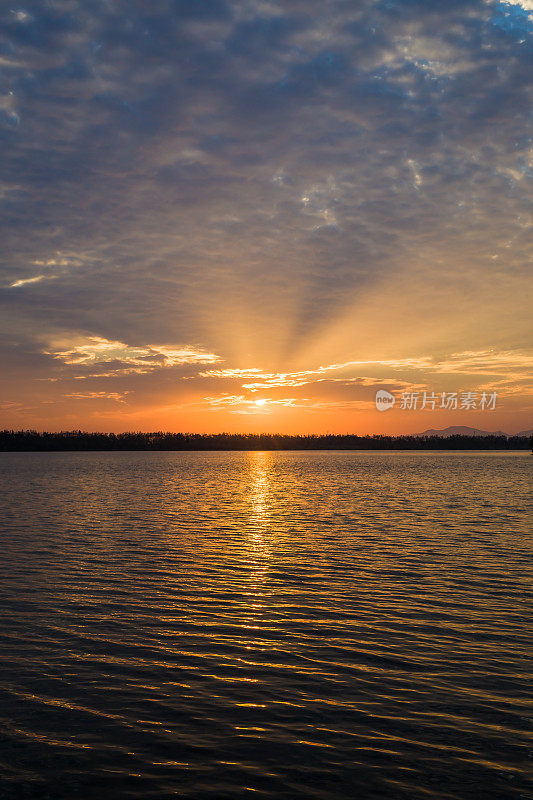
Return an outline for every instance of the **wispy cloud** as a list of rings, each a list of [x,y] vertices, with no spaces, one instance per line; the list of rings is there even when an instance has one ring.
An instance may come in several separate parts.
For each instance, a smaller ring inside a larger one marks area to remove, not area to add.
[[[274,409],[279,407],[292,408],[305,408],[306,404],[301,399],[293,398],[268,398],[252,399],[242,395],[222,395],[220,396],[209,396],[200,401],[200,405],[205,404],[215,410],[224,407],[230,407],[231,413],[250,414],[268,414]]]
[[[254,383],[242,383],[242,387],[254,392],[264,389],[283,387],[301,387],[310,383],[323,382],[327,380],[345,381],[365,380],[361,377],[334,378],[331,376],[335,373],[367,367],[378,367],[392,369],[424,369],[431,368],[431,359],[427,357],[388,360],[376,360],[348,361],[343,363],[320,366],[314,369],[304,370],[288,373],[267,373],[257,368],[245,369],[225,369],[204,371],[199,373],[199,377],[220,378],[255,378]]]
[[[533,369],[533,354],[520,351],[504,351],[496,352],[488,350],[468,351],[453,354],[448,358],[442,361],[436,362],[432,368],[437,372],[459,374],[506,375]]]
[[[16,288],[31,284],[37,283],[48,278],[52,277],[54,276],[38,275],[30,278],[21,279],[14,282],[9,285],[9,288]]]
[[[87,399],[92,400],[112,400],[118,402],[125,402],[125,398],[130,393],[126,391],[121,393],[117,392],[93,391],[85,393],[78,392],[65,395],[68,399],[85,400]]]
[[[144,345],[139,347],[131,346],[119,341],[113,341],[100,337],[93,336],[64,350],[49,350],[44,352],[68,366],[84,367],[105,364],[118,364],[113,370],[95,374],[99,377],[108,377],[120,374],[139,374],[153,371],[158,369],[195,364],[202,365],[216,363],[221,360],[219,356],[201,349],[188,346],[177,348],[158,345]]]

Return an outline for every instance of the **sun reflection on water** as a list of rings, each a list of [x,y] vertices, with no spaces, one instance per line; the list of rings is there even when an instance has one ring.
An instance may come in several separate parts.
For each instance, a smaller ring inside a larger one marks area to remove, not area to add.
[[[0,465],[5,490],[0,495],[3,512],[2,590],[4,627],[0,640],[2,734],[11,760],[0,781],[1,787],[27,786],[26,797],[57,796],[90,796],[104,774],[114,797],[167,799],[170,787],[179,787],[183,799],[261,796],[305,798],[364,797],[468,800],[528,795],[528,686],[526,640],[530,466],[527,454],[361,453],[4,453]]]
[[[249,524],[247,532],[247,545],[250,568],[250,588],[254,598],[250,605],[251,612],[258,611],[263,607],[262,600],[264,593],[271,555],[271,526],[270,489],[271,453],[260,451],[249,453],[250,465],[250,511]]]

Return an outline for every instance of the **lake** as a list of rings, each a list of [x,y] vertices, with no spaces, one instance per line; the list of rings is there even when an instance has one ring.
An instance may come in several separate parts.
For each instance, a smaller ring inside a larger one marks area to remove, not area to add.
[[[218,800],[268,799],[504,800],[533,798],[530,780],[533,740],[528,700],[531,684],[531,456],[526,452],[219,452],[0,453],[1,579],[0,685],[0,798],[106,798]]]

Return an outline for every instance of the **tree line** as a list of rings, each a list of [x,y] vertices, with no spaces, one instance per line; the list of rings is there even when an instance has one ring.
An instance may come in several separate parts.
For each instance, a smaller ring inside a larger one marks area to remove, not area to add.
[[[220,433],[214,434],[156,432],[94,433],[81,431],[43,432],[32,430],[2,430],[0,434],[0,451],[153,451],[296,450],[527,450],[533,445],[529,437],[490,435],[485,436],[455,435],[447,437],[402,435],[398,436],[382,435],[326,434],[322,435],[255,434]]]

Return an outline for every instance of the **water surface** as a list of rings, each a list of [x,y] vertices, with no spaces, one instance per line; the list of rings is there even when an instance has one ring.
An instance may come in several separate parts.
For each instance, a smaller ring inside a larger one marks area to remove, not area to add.
[[[175,453],[0,453],[0,511],[2,523],[0,670],[0,798],[105,798],[221,800],[248,798],[339,800],[349,798],[448,800],[533,798],[529,756],[533,748],[529,709],[531,517],[528,513],[533,459],[527,453],[329,452]]]

